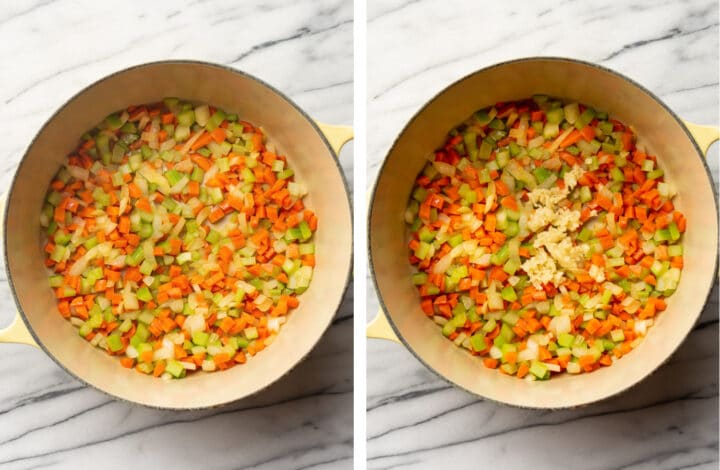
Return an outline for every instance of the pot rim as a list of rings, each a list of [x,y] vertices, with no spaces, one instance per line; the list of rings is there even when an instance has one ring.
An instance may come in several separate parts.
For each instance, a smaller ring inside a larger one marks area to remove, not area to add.
[[[668,355],[664,362],[655,369],[647,371],[639,380],[621,387],[613,393],[603,397],[577,404],[557,407],[524,406],[520,404],[504,402],[488,398],[452,381],[423,360],[401,333],[387,307],[379,287],[374,265],[371,247],[372,234],[371,223],[378,183],[387,163],[388,156],[392,153],[401,137],[407,130],[425,111],[427,107],[447,91],[476,75],[496,68],[521,63],[543,61],[560,63],[565,62],[587,66],[618,77],[646,94],[662,107],[681,127],[692,144],[698,157],[701,161],[713,195],[715,225],[718,226],[718,195],[707,160],[681,118],[655,94],[634,80],[614,70],[598,64],[582,60],[557,56],[529,56],[500,62],[475,70],[452,82],[433,94],[411,117],[393,140],[380,166],[369,196],[369,209],[366,223],[369,269],[379,304],[396,336],[410,353],[424,366],[440,378],[454,387],[462,390],[484,400],[523,409],[562,409],[593,404],[614,397],[628,390],[648,378],[674,355],[679,347],[684,343],[692,329],[688,331],[685,337]],[[710,295],[715,284],[711,284],[704,296],[703,306],[696,314],[695,323],[708,304]],[[716,244],[714,259],[713,278],[718,278],[718,248]]]
[[[297,111],[313,128],[329,152],[340,176],[344,189],[344,194],[350,212],[351,232],[350,260],[349,267],[345,275],[342,292],[336,305],[332,307],[333,313],[313,346],[290,367],[274,380],[249,395],[204,406],[182,407],[152,405],[129,400],[88,383],[85,379],[72,372],[49,351],[28,320],[18,298],[8,260],[7,243],[3,243],[2,252],[5,262],[5,272],[12,296],[20,316],[28,331],[40,349],[68,374],[85,385],[99,391],[113,399],[153,409],[187,411],[217,408],[256,395],[276,383],[284,377],[306,358],[315,348],[331,325],[344,299],[349,287],[354,259],[354,248],[352,228],[354,224],[352,202],[348,183],[339,161],[339,157],[315,121],[298,105],[286,95],[273,86],[251,74],[226,65],[206,61],[187,59],[169,59],[142,63],[126,67],[101,77],[73,94],[46,119],[24,150],[15,170],[1,210],[6,214],[10,206],[11,195],[18,180],[19,171],[25,163],[29,151],[46,128],[69,103],[104,81],[133,70],[162,65],[186,65],[216,68],[224,70],[256,82],[284,100]],[[7,217],[4,217],[2,228],[3,241],[7,239]]]

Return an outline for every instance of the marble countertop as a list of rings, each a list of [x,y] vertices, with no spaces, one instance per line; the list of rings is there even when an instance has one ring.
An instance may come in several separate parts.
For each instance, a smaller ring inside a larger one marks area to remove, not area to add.
[[[674,469],[678,468],[717,469],[718,463],[718,286],[691,335],[669,362],[648,379],[621,396],[582,409],[550,412],[516,409],[487,402],[456,389],[422,366],[410,353],[397,344],[375,340],[368,341],[367,377],[367,452],[369,469],[457,467],[461,468]],[[699,123],[718,124],[718,4],[713,0],[685,1],[580,2],[576,1],[491,2],[410,0],[368,0],[368,181],[371,185],[389,146],[408,119],[433,95],[457,79],[481,67],[512,58],[539,55],[567,56],[599,63],[627,75],[653,91],[683,118]],[[707,157],[717,185],[718,178],[718,144]],[[368,299],[368,316],[378,310],[374,293]]]
[[[348,124],[352,123],[352,2],[343,0],[217,1],[177,1],[147,2],[144,9],[134,2],[115,2],[111,8],[104,2],[85,1],[37,0],[5,3],[0,11],[0,96],[3,145],[0,151],[0,194],[5,192],[20,158],[31,138],[53,111],[83,87],[108,74],[134,64],[163,59],[197,59],[229,65],[260,77],[291,97],[312,116],[327,123]],[[41,351],[25,346],[0,344],[0,468],[164,468],[331,469],[352,467],[353,397],[352,286],[340,310],[320,343],[303,363],[261,395],[218,409],[193,412],[159,411],[119,402],[72,379]],[[0,326],[8,323],[15,310],[3,268],[0,272]],[[352,144],[340,156],[348,181],[352,182]]]

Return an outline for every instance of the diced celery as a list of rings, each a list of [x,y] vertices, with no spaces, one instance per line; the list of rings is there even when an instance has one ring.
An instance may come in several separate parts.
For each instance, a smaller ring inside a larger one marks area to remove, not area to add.
[[[490,262],[495,265],[501,265],[505,263],[509,257],[509,253],[508,244],[504,244],[497,252],[491,255]]]
[[[573,344],[575,340],[575,336],[571,334],[567,333],[561,333],[558,337],[557,341],[559,345],[565,348],[570,348]]]
[[[303,243],[312,237],[312,232],[308,224],[305,220],[304,220],[300,222],[299,227],[301,235],[300,239]]]
[[[193,109],[189,109],[181,112],[177,114],[177,120],[180,125],[189,127],[193,125],[195,121],[195,113]]]
[[[431,243],[435,238],[436,233],[428,228],[427,226],[424,226],[419,230],[418,235],[420,241],[428,243]]]
[[[481,352],[487,348],[485,341],[485,335],[477,333],[471,336],[470,339],[470,343],[473,350],[477,352]]]
[[[422,285],[426,284],[428,279],[428,275],[425,273],[414,273],[412,276],[412,281],[414,285]],[[62,282],[62,277],[61,280]]]
[[[548,123],[556,124],[560,124],[564,119],[565,115],[563,108],[554,108],[546,111],[546,118]]]
[[[226,114],[222,111],[218,109],[208,120],[205,126],[207,130],[211,131],[215,129],[225,120]]]
[[[540,167],[533,169],[532,173],[533,173],[539,183],[543,183],[548,177],[552,175],[551,171],[543,167]]]
[[[501,293],[501,297],[505,300],[509,302],[513,302],[517,300],[517,295],[514,290],[512,286],[507,286],[502,289]]]
[[[668,255],[671,257],[675,257],[682,256],[683,254],[683,246],[681,245],[671,245],[669,246],[668,247]],[[672,233],[671,231],[671,235],[672,237]]]
[[[543,363],[539,361],[533,360],[530,367],[529,372],[539,379],[543,379],[549,376],[547,366]]]
[[[256,327],[248,327],[243,330],[246,338],[249,340],[253,340],[257,338],[258,338],[259,335]]]
[[[664,173],[662,169],[658,168],[647,173],[647,179],[651,180],[656,179],[664,175]]]
[[[489,333],[493,331],[496,327],[497,325],[496,320],[491,318],[483,326],[482,331]]]
[[[179,378],[185,374],[185,369],[181,363],[173,359],[168,359],[167,361],[165,371],[175,378]]]
[[[107,342],[109,349],[113,352],[120,351],[123,347],[120,334],[114,333],[107,337]]]
[[[143,286],[136,291],[136,295],[138,299],[144,302],[148,302],[152,300],[152,295],[149,290],[147,286]]]
[[[209,243],[214,245],[214,244],[218,243],[222,236],[220,233],[213,229],[211,229],[208,233],[205,239]]]
[[[621,329],[611,330],[610,334],[612,341],[616,342],[622,342],[625,340],[625,336],[623,330]]]
[[[149,311],[142,311],[138,316],[138,321],[147,325],[151,324],[155,319],[155,316]]]
[[[623,172],[617,167],[613,167],[610,171],[610,175],[613,181],[620,182],[625,181],[625,178]]]
[[[442,332],[444,336],[448,337],[454,333],[457,327],[457,326],[453,321],[449,321],[443,325]]]
[[[479,150],[478,155],[479,159],[488,160],[494,147],[494,143],[493,143],[487,138],[482,140]]]
[[[202,346],[206,346],[210,335],[208,333],[198,330],[197,330],[192,333],[192,341],[195,345]]]

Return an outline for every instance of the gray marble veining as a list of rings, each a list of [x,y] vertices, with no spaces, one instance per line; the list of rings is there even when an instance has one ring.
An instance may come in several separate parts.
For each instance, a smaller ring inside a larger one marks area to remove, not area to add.
[[[317,120],[345,125],[352,123],[352,2],[344,0],[214,1],[107,2],[42,0],[3,3],[0,13],[0,99],[3,110],[0,117],[4,145],[0,149],[0,194],[6,191],[19,158],[36,131],[55,109],[79,90],[108,73],[139,63],[170,58],[205,60],[229,65],[259,76],[288,95]],[[307,359],[267,391],[230,406],[199,412],[172,412],[153,410],[118,402],[72,379],[41,352],[25,346],[0,344],[0,468],[86,468],[329,469],[352,467],[352,286],[330,329]],[[0,273],[0,324],[7,324],[15,311],[3,269]],[[352,144],[342,152],[340,159],[348,180],[352,183]]]
[[[695,329],[671,360],[652,376],[621,396],[580,409],[550,412],[516,409],[480,400],[449,385],[421,365],[408,351],[395,344],[374,340],[368,341],[367,378],[368,469],[412,468],[605,469],[716,469],[718,465],[718,291],[717,286]],[[503,60],[536,55],[571,57],[595,62],[626,74],[654,92],[685,120],[718,125],[718,3],[712,0],[672,1],[555,1],[493,2],[406,0],[368,0],[368,183],[372,184],[390,143],[410,117],[432,96],[457,79],[477,69]],[[718,144],[707,155],[716,186],[718,181]],[[377,311],[377,300],[373,293],[368,300],[368,316]]]

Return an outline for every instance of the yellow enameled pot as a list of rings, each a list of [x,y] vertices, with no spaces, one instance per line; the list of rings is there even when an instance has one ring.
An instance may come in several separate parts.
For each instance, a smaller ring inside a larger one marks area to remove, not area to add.
[[[528,58],[498,64],[478,71],[454,83],[435,96],[413,117],[395,140],[382,166],[370,199],[368,226],[370,265],[383,312],[368,327],[367,336],[401,341],[424,365],[458,387],[484,398],[517,406],[535,408],[560,408],[584,405],[620,393],[643,379],[667,360],[689,333],[701,312],[716,278],[718,243],[717,202],[711,177],[704,156],[710,144],[718,138],[718,128],[685,123],[648,90],[622,75],[594,64],[562,58]],[[442,336],[438,327],[421,312],[419,295],[410,280],[411,268],[407,259],[407,234],[403,215],[416,177],[426,162],[426,157],[443,142],[447,133],[475,111],[493,104],[528,98],[534,94],[545,94],[574,100],[606,111],[613,117],[634,126],[642,144],[657,157],[668,179],[679,190],[675,205],[687,215],[688,229],[684,236],[684,268],[678,289],[668,300],[668,309],[657,317],[645,340],[632,352],[611,366],[588,374],[558,376],[549,381],[527,382],[484,367],[480,361]]]
[[[318,124],[281,93],[253,76],[220,65],[191,61],[167,61],[141,65],[118,72],[96,82],[73,97],[50,118],[31,143],[21,161],[7,196],[3,229],[7,274],[19,311],[11,326],[0,331],[0,341],[30,344],[41,348],[64,369],[84,382],[117,398],[158,408],[193,409],[216,406],[237,400],[257,392],[280,378],[310,352],[330,324],[349,282],[352,262],[352,231],[351,208],[347,186],[336,156],[344,143],[353,137],[349,127]],[[164,381],[120,367],[118,360],[87,344],[74,327],[59,315],[44,265],[39,218],[47,187],[80,136],[110,113],[133,104],[156,102],[168,96],[206,103],[240,114],[241,118],[262,127],[278,149],[287,155],[296,174],[308,187],[307,205],[315,211],[321,223],[315,237],[317,266],[310,287],[301,297],[301,302],[274,342],[245,365],[217,373],[197,373],[182,380]]]

